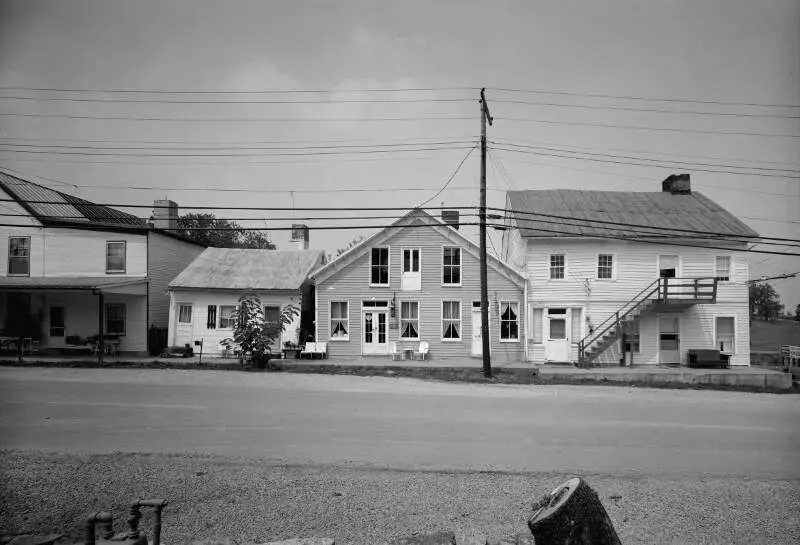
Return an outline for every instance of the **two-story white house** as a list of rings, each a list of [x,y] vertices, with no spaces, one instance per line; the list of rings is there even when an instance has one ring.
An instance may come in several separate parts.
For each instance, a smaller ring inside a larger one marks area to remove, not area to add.
[[[577,362],[589,366],[608,366],[624,364],[686,364],[689,349],[716,349],[730,355],[730,365],[749,366],[748,244],[759,241],[757,233],[716,203],[691,189],[689,175],[672,175],[663,182],[661,192],[629,192],[562,190],[508,191],[507,214],[502,249],[504,259],[528,277],[527,311],[529,328],[528,359],[534,362]]]
[[[75,343],[85,343],[102,335],[113,340],[122,353],[146,354],[148,349],[148,326],[167,327],[169,313],[168,282],[205,248],[172,234],[166,228],[176,226],[177,206],[156,209],[156,226],[135,216],[70,195],[0,172],[0,200],[5,226],[0,228],[0,253],[7,258],[0,260],[0,337],[8,339],[18,337],[30,339],[43,351],[57,351]]]

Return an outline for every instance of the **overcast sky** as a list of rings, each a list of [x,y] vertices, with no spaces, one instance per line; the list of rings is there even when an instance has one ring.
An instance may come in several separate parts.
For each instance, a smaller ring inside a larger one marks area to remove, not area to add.
[[[0,83],[1,87],[167,91],[340,90],[336,93],[198,94],[130,94],[0,91],[0,114],[59,114],[127,119],[0,116],[0,165],[54,180],[32,179],[100,203],[147,204],[164,195],[184,206],[412,206],[430,198],[445,184],[480,132],[476,88],[484,86],[495,123],[487,134],[495,143],[488,169],[489,205],[503,206],[504,190],[561,188],[642,191],[659,191],[661,180],[673,172],[691,172],[693,186],[732,212],[764,236],[800,239],[800,108],[785,107],[800,104],[800,3],[795,0],[550,1],[490,2],[441,1],[246,1],[0,0]],[[477,205],[478,151],[471,153],[448,188],[429,205]],[[800,258],[751,254],[752,276],[800,271]],[[351,231],[311,231],[311,247],[335,251],[359,233]],[[217,213],[218,217],[259,217],[241,224],[276,227],[291,224],[242,210]],[[788,307],[800,303],[800,279],[774,282]],[[190,104],[186,101],[278,101],[282,104]],[[597,96],[677,98],[704,102],[652,101]],[[288,247],[288,233],[274,230],[269,234],[279,247]],[[435,91],[366,92],[354,90],[411,88]],[[271,217],[304,217],[308,212],[273,212]],[[52,98],[104,99],[116,102],[56,101]],[[674,162],[669,165],[640,166],[644,159]],[[175,100],[182,103],[118,102],[124,100]],[[502,89],[549,91],[569,94],[521,93]],[[332,220],[314,220],[309,225],[332,225]],[[10,142],[31,146],[8,151]],[[387,224],[388,220],[367,220],[360,224]],[[780,251],[798,251],[794,248],[759,246]],[[509,144],[530,146],[511,153]],[[374,154],[376,143],[391,152]],[[109,147],[141,147],[120,152]]]

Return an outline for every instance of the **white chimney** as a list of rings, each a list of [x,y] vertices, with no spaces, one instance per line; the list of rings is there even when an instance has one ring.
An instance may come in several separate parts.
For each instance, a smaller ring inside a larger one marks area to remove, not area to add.
[[[153,221],[153,225],[156,229],[169,230],[176,230],[178,227],[178,204],[170,200],[163,199],[165,200],[154,200]]]
[[[309,250],[309,229],[307,225],[301,224],[292,224],[291,237],[290,241],[293,247],[297,250]]]

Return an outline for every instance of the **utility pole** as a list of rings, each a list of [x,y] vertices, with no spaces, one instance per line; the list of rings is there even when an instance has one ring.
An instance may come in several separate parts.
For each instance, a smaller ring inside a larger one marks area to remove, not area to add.
[[[486,129],[486,123],[492,124],[492,118],[485,97],[485,88],[482,88],[480,93],[481,121],[481,156],[479,220],[480,228],[480,274],[481,296],[481,326],[483,369],[485,378],[492,378],[490,347],[489,318],[487,259],[486,204],[486,156],[487,152]]]

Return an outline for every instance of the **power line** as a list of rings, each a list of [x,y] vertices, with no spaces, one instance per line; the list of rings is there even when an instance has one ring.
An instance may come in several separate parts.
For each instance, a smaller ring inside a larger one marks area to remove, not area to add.
[[[512,104],[568,108],[585,109],[640,112],[666,114],[698,115],[715,116],[729,116],[738,117],[761,118],[800,119],[799,115],[789,115],[757,113],[717,112],[708,111],[688,110],[677,110],[646,108],[639,108],[608,106],[589,105],[581,104],[569,104],[542,102],[512,100],[494,99],[493,102]]]
[[[205,100],[183,99],[179,100],[171,99],[136,99],[53,97],[0,96],[0,100],[40,101],[38,102],[52,101],[56,102],[107,103],[158,104],[184,104],[191,105],[195,104],[222,105],[247,105],[270,104],[277,105],[300,104],[319,104],[323,105],[330,104],[373,103],[389,103],[393,104],[404,103],[449,102],[470,102],[474,100],[467,98],[423,98],[401,99],[326,99],[304,100],[249,100],[243,101]]]
[[[419,208],[431,201],[440,195],[449,185],[460,170],[462,166],[470,155],[475,149],[477,147],[477,143],[470,148],[462,159],[457,166],[444,185],[430,198],[415,206]]]
[[[534,118],[502,117],[504,121],[537,123],[574,126],[584,126],[608,128],[650,131],[659,131],[685,133],[752,136],[769,137],[800,138],[800,135],[788,134],[760,133],[756,132],[732,131],[706,130],[700,129],[682,129],[666,127],[655,127],[588,122],[576,122],[547,120]]]
[[[784,108],[800,108],[800,105],[767,103],[708,100],[660,97],[647,97],[627,95],[602,94],[598,93],[583,93],[563,91],[548,90],[501,88],[487,88],[496,91],[519,93],[560,95],[569,96],[599,98],[630,100],[642,101],[673,102],[704,104],[761,107]]]
[[[310,151],[287,153],[240,153],[236,154],[226,153],[119,153],[43,150],[0,149],[3,152],[54,155],[77,156],[147,157],[198,157],[202,158],[221,157],[231,158],[250,157],[297,157],[304,156],[345,155],[400,153],[431,151],[441,151],[467,149],[464,145],[459,146],[446,146],[411,148],[391,149]]]
[[[629,159],[639,161],[646,161],[667,163],[671,163],[690,166],[696,170],[712,172],[718,172],[694,168],[697,166],[701,166],[755,170],[760,170],[774,172],[790,172],[800,174],[800,169],[786,169],[767,167],[755,167],[696,162],[690,162],[674,160],[666,160],[624,155],[600,153],[585,151],[575,151],[567,149],[542,146],[534,146],[502,141],[492,141],[493,144],[529,149],[578,154],[619,159]],[[638,166],[650,166],[637,163],[629,163]],[[736,172],[724,171],[720,171],[723,173],[729,173],[736,174]],[[793,176],[784,176],[787,177],[795,177]]]
[[[751,284],[773,280],[780,280],[784,279],[793,278],[799,274],[800,274],[800,270],[792,273],[779,274],[775,276],[765,277],[761,277],[757,279],[752,279],[747,281],[746,283]]]
[[[174,118],[152,117],[81,115],[53,113],[49,114],[37,113],[16,113],[0,112],[0,116],[35,118],[54,118],[96,120],[142,121],[192,123],[327,123],[350,122],[385,122],[426,121],[450,121],[473,120],[468,116],[441,116],[435,117],[429,116],[393,117],[332,118]]]
[[[355,88],[335,89],[287,89],[283,90],[275,89],[249,90],[225,90],[221,89],[211,90],[196,89],[192,90],[177,90],[155,89],[150,90],[113,88],[107,89],[40,87],[7,86],[0,86],[0,90],[78,93],[113,94],[223,94],[241,95],[250,94],[328,94],[351,93],[386,93],[419,92],[466,91],[475,91],[476,87],[427,87],[405,88],[386,88],[364,89]]]

